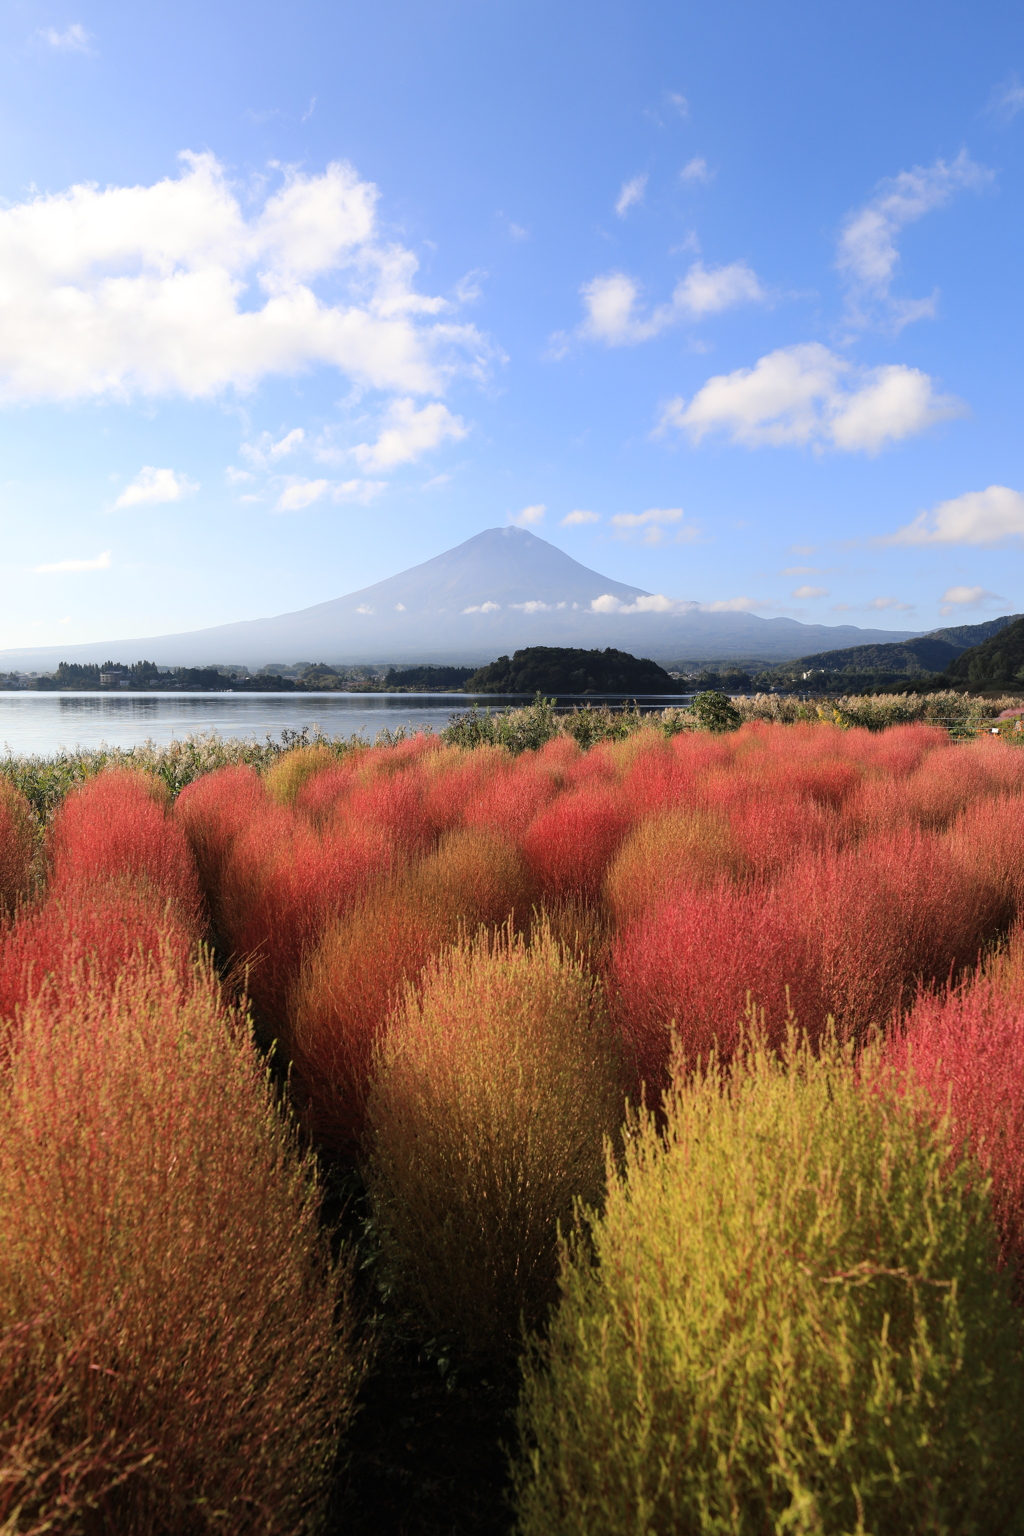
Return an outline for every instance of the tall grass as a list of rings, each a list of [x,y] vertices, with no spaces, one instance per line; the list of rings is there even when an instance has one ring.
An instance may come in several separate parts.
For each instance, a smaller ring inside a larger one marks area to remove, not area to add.
[[[333,1263],[320,1233],[312,1161],[299,1150],[240,1020],[224,1010],[213,976],[197,972],[183,995],[175,964],[159,954],[125,966],[114,985],[79,985],[70,1000],[52,987],[23,1011],[6,1068],[0,1070],[0,1328],[0,1434],[5,1472],[1,1495],[14,1530],[61,1528],[126,1536],[188,1536],[193,1533],[297,1533],[313,1530],[323,1510],[338,1435],[349,1414],[361,1367],[353,1340],[347,1265]]]
[[[10,782],[0,778],[0,921],[15,910],[18,904],[28,896],[31,886],[32,861],[35,841],[32,813],[27,799]]]
[[[948,1126],[925,1112],[919,1089],[863,1091],[849,1050],[827,1043],[817,1056],[793,1038],[780,1059],[759,1044],[737,1059],[728,1077],[717,1070],[678,1078],[666,1101],[664,1138],[648,1114],[627,1142],[624,1172],[610,1165],[606,1210],[564,1250],[560,1305],[549,1335],[528,1357],[519,1417],[523,1448],[515,1473],[519,1531],[525,1536],[691,1532],[757,1536],[771,1530],[827,1536],[839,1531],[904,1536],[907,1531],[989,1536],[1018,1529],[1024,1504],[1024,1467],[1018,1432],[1024,1387],[1022,1322],[994,1265],[996,1243],[987,1190],[974,1165],[956,1159]]]
[[[599,1204],[604,1178],[604,1140],[616,1134],[623,1110],[615,1047],[597,982],[542,928],[529,944],[509,926],[495,938],[481,932],[432,960],[419,990],[410,986],[377,1050],[368,1111],[371,1139],[368,1179],[376,1225],[392,1285],[438,1329],[454,1333],[473,1357],[509,1356],[519,1343],[521,1319],[536,1326],[556,1292],[558,1227],[569,1224],[577,1195]]]

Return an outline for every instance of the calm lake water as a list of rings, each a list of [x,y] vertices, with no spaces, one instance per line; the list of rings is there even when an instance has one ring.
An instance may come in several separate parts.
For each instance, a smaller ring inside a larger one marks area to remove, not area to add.
[[[466,711],[475,700],[470,695],[322,694],[263,694],[126,692],[0,692],[0,749],[19,755],[52,755],[60,751],[102,745],[127,747],[151,740],[160,745],[196,732],[214,731],[225,737],[278,737],[282,730],[316,726],[329,736],[359,733],[371,740],[385,728],[442,729],[453,715]],[[491,696],[478,696],[479,704],[496,708],[528,701]]]

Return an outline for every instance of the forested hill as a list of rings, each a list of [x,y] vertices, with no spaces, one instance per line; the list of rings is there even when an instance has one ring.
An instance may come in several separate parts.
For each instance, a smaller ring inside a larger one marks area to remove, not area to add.
[[[970,690],[1009,686],[1024,687],[1024,616],[1019,616],[1007,626],[983,642],[963,652],[947,666],[945,676],[951,686],[966,687]]]
[[[969,649],[979,647],[1024,617],[1020,615],[1006,615],[975,625],[953,626],[933,631],[926,635],[893,643],[859,645],[807,655],[776,669],[788,675],[814,671],[854,675],[876,674],[919,676],[941,673],[950,669],[952,663]]]
[[[516,651],[511,658],[504,656],[474,673],[465,683],[467,692],[534,694],[538,692],[548,695],[602,693],[647,694],[671,694],[679,692],[679,685],[657,663],[614,649],[594,650],[537,646]]]

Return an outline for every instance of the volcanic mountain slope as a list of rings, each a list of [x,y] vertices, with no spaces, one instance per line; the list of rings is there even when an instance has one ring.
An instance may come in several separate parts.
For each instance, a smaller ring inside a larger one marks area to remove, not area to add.
[[[485,663],[501,653],[536,645],[613,647],[664,661],[679,658],[781,661],[827,646],[909,639],[911,633],[801,624],[789,618],[765,619],[746,612],[711,612],[697,603],[656,596],[597,573],[525,529],[506,527],[486,530],[445,553],[379,583],[293,613],[178,634],[50,648],[0,652],[0,670],[54,670],[58,661],[102,661],[112,654],[131,660],[144,656],[160,665],[243,664],[253,667],[273,662],[383,663],[392,662]]]

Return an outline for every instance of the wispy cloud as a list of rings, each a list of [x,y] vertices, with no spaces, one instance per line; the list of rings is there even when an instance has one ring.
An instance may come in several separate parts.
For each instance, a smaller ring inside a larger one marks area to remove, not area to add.
[[[141,505],[153,505],[177,502],[197,492],[200,488],[199,484],[169,468],[159,468],[152,466],[145,466],[114,502],[115,510]]]
[[[76,52],[90,55],[94,50],[94,40],[80,23],[74,23],[61,30],[51,26],[39,29],[36,35],[46,45],[60,52]]]
[[[615,211],[619,217],[624,217],[630,208],[643,201],[648,178],[647,173],[641,173],[626,181],[623,185],[615,205]]]
[[[921,432],[935,423],[965,414],[963,403],[937,392],[932,379],[926,373],[900,364],[860,369],[817,342],[780,349],[759,359],[754,367],[711,378],[688,403],[678,396],[663,408],[656,432],[673,428],[687,432],[696,443],[715,430],[727,433],[733,442],[747,446],[808,446],[875,453],[888,444]]]
[[[917,167],[882,182],[871,200],[847,217],[839,241],[836,266],[848,284],[847,322],[862,325],[881,320],[895,330],[914,320],[934,316],[937,300],[936,293],[924,299],[898,299],[890,295],[899,262],[897,238],[903,228],[950,201],[961,190],[979,191],[992,183],[995,173],[974,161],[964,149],[951,163],[939,160],[929,167]]]
[[[694,157],[680,170],[680,180],[686,183],[708,184],[714,175],[709,169],[707,161],[701,157]]]
[[[509,515],[509,523],[515,526],[526,527],[537,524],[542,521],[546,513],[546,504],[533,504],[525,507],[517,513]]]
[[[1008,80],[993,87],[986,108],[988,115],[1004,126],[1009,124],[1024,107],[1024,86],[1015,74]]]
[[[386,482],[354,479],[343,482],[330,481],[324,478],[312,479],[293,477],[281,490],[273,510],[277,512],[294,512],[301,511],[324,499],[334,502],[349,502],[366,504],[371,501],[386,488]]]
[[[676,286],[670,302],[656,307],[645,316],[639,309],[640,290],[637,282],[624,272],[615,272],[594,278],[581,289],[586,315],[576,334],[585,339],[600,341],[610,346],[633,345],[650,339],[684,320],[699,320],[745,303],[764,302],[766,295],[754,271],[742,260],[716,268],[706,268],[700,260],[692,264],[685,276]]]
[[[792,598],[800,600],[809,600],[821,598],[829,596],[829,591],[827,589],[810,585],[802,585],[795,589],[790,594]]]
[[[1024,495],[1006,486],[993,485],[981,491],[969,492],[941,503],[930,511],[922,511],[910,523],[893,534],[874,541],[884,545],[942,545],[992,546],[1024,538]]]
[[[306,443],[306,435],[303,428],[297,427],[285,432],[278,440],[269,432],[263,432],[255,441],[242,444],[240,450],[241,455],[256,468],[264,471],[303,448]]]
[[[897,596],[879,596],[868,601],[865,606],[868,611],[911,611],[915,605],[903,602]]]
[[[102,553],[93,559],[67,559],[62,561],[37,565],[32,570],[37,574],[53,574],[86,572],[106,570],[111,567],[112,552],[108,550]]]
[[[673,529],[672,541],[678,543],[694,543],[700,536],[698,528],[688,525],[680,526],[685,515],[682,508],[659,509],[653,508],[640,513],[622,513],[613,515],[609,521],[616,530],[619,538],[628,539],[636,534],[640,534],[645,545],[656,546],[666,540],[666,529]]]
[[[574,510],[561,519],[561,526],[569,527],[578,526],[600,522],[600,515],[594,512],[585,510]]]

